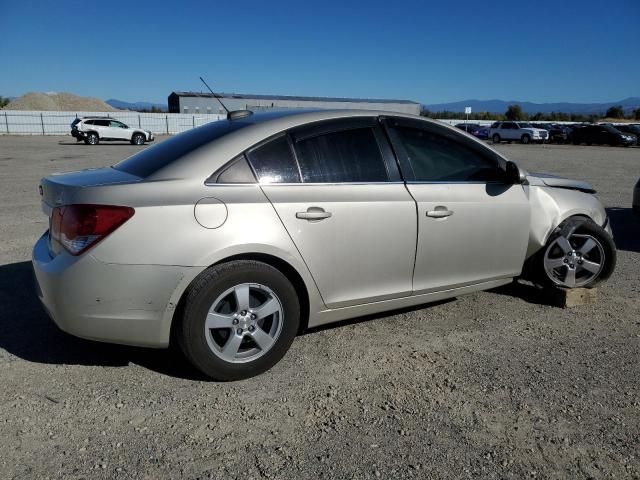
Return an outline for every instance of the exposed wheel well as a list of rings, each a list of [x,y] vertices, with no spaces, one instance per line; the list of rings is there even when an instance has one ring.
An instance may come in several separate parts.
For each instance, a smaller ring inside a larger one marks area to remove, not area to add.
[[[307,328],[309,319],[309,296],[304,281],[296,269],[287,262],[273,255],[257,253],[248,253],[228,257],[213,264],[209,268],[222,264],[237,260],[249,260],[258,261],[269,265],[277,269],[287,277],[294,287],[298,296],[300,303],[300,322],[299,333],[303,332]],[[174,345],[175,331],[181,314],[184,308],[184,302],[190,287],[189,285],[182,294],[174,313],[171,326],[171,338],[170,342]]]

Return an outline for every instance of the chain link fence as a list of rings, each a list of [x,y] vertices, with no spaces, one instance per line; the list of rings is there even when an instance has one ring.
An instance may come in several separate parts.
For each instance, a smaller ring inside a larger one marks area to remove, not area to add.
[[[73,119],[91,116],[109,117],[122,122],[130,127],[149,130],[156,135],[176,134],[226,117],[224,115],[214,114],[191,115],[187,114],[124,112],[62,112],[2,110],[0,114],[0,134],[8,135],[66,135],[70,134]]]

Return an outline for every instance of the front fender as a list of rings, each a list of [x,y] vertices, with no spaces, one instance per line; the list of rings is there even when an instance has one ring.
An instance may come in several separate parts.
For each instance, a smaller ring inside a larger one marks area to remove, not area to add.
[[[531,225],[529,243],[527,250],[527,259],[544,246],[553,230],[565,220],[573,216],[583,216],[589,218],[602,227],[606,220],[606,212],[600,201],[593,195],[570,189],[532,186],[530,190],[531,208]]]

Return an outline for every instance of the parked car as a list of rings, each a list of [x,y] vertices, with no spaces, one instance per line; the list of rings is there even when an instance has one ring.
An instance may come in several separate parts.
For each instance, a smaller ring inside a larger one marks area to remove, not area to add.
[[[535,128],[546,129],[549,135],[547,140],[551,143],[557,143],[562,144],[567,142],[569,136],[570,130],[569,128],[563,125],[547,123],[546,124],[534,123],[531,125]]]
[[[479,124],[475,123],[460,123],[455,125],[455,127],[466,132],[471,134],[475,131],[479,130],[481,127]]]
[[[617,260],[605,211],[589,183],[528,173],[482,142],[441,123],[416,116],[372,111],[324,111],[309,112],[231,113],[228,120],[215,121],[170,138],[111,167],[47,176],[40,183],[42,206],[49,216],[50,229],[34,244],[33,257],[37,293],[50,316],[66,332],[93,340],[160,348],[175,340],[192,364],[212,378],[227,380],[245,378],[264,372],[281,359],[300,330],[341,320],[436,301],[503,285],[522,274],[543,286],[590,287],[610,276]]]
[[[473,135],[479,139],[483,140],[487,140],[489,137],[489,128],[487,127],[481,127],[481,128],[471,133]]]
[[[640,215],[640,179],[639,179],[634,188],[632,206],[633,210],[636,214]]]
[[[640,125],[630,124],[625,125],[613,125],[614,128],[622,133],[632,135],[636,137],[636,145],[640,145]]]
[[[96,145],[101,141],[128,141],[132,144],[138,145],[142,145],[146,142],[150,142],[154,141],[154,136],[151,131],[145,130],[138,128],[132,128],[121,122],[112,118],[104,117],[85,117],[81,118],[76,118],[71,124],[71,135],[79,141],[83,141],[89,145]]]
[[[462,130],[467,132],[472,135],[480,139],[484,139],[485,140],[489,138],[489,131],[488,127],[484,127],[478,124],[474,123],[462,123],[455,125],[455,127]]]
[[[598,124],[596,125],[589,125],[578,128],[573,131],[571,136],[571,140],[574,145],[584,144],[591,145],[593,144],[619,146],[617,145],[628,146],[637,144],[637,136],[621,132],[610,125],[606,124]]]
[[[507,121],[503,122],[496,122],[491,125],[489,134],[495,144],[504,141],[519,141],[524,144],[534,142],[543,143],[548,137],[548,133],[546,130],[532,127],[528,122],[518,122]]]

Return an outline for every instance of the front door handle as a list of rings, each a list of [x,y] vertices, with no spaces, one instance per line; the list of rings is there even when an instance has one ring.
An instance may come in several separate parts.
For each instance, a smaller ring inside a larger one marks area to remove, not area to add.
[[[426,216],[434,218],[444,218],[453,215],[453,211],[447,209],[447,207],[442,206],[438,206],[433,210],[431,210],[426,212]]]
[[[331,217],[333,213],[328,212],[323,209],[319,207],[310,207],[304,212],[296,212],[296,218],[311,221],[316,221],[325,219]]]

